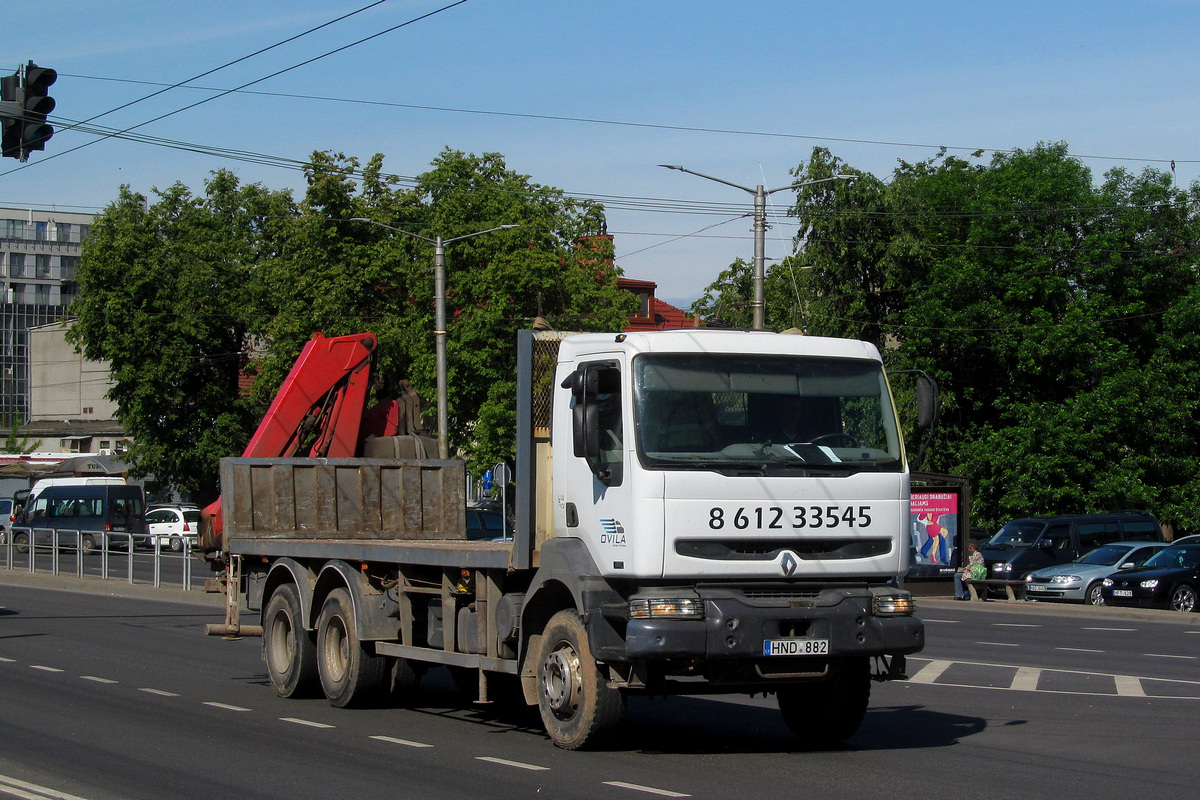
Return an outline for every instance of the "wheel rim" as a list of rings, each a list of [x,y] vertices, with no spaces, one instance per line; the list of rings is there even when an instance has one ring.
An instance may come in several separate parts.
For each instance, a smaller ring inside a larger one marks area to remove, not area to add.
[[[1088,600],[1091,605],[1103,605],[1103,597],[1101,591],[1101,587],[1098,585],[1094,585],[1088,592]]]
[[[542,669],[542,687],[551,711],[560,719],[569,719],[577,713],[582,690],[582,671],[579,656],[573,647],[568,643],[564,642],[553,652],[547,656]]]
[[[323,658],[328,676],[333,682],[340,682],[344,679],[347,672],[349,657],[349,642],[344,621],[339,615],[329,619],[324,638]]]
[[[95,549],[95,545],[94,540],[90,537],[84,537],[81,543],[81,547],[84,552],[91,552]]]
[[[1189,612],[1194,609],[1196,602],[1196,596],[1194,591],[1189,587],[1182,587],[1177,589],[1173,597],[1172,606],[1174,610],[1184,612]]]
[[[280,675],[286,675],[290,670],[294,659],[296,643],[294,629],[288,614],[282,610],[275,615],[270,627],[269,652],[272,661],[272,665]]]

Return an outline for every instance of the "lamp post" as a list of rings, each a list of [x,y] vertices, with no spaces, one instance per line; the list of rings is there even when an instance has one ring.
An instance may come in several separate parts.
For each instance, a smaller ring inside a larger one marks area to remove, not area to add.
[[[834,180],[852,180],[857,175],[837,175],[827,178],[796,182],[766,191],[761,183],[754,188],[736,184],[729,181],[690,170],[678,165],[661,164],[657,166],[680,171],[736,188],[754,195],[754,249],[753,274],[754,294],[752,302],[753,328],[759,330],[764,329],[765,293],[765,270],[764,261],[766,218],[765,200],[767,196],[776,192]]]
[[[502,225],[485,230],[449,238],[438,236],[432,238],[417,234],[366,218],[351,218],[350,221],[365,222],[424,241],[434,246],[435,308],[435,332],[438,432],[437,436],[439,459],[449,458],[448,437],[448,407],[446,341],[445,272],[445,247],[454,242],[497,231],[520,227],[515,224]]]

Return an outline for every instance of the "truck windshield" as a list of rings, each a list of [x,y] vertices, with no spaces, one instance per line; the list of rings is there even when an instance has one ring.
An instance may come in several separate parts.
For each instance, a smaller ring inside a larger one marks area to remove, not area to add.
[[[902,445],[892,404],[881,364],[868,360],[776,356],[652,354],[635,358],[635,416],[639,457],[648,467],[744,467],[754,465],[766,470],[819,467],[822,471],[898,471],[902,469]]]

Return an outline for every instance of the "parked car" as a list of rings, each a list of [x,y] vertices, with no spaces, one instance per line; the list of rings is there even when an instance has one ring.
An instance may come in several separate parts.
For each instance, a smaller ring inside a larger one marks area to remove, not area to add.
[[[981,548],[990,579],[1020,580],[1034,570],[1069,562],[1098,547],[1117,541],[1163,542],[1164,538],[1161,527],[1155,517],[1143,512],[1117,512],[1113,513],[1021,518],[1008,522]]]
[[[1102,595],[1104,603],[1117,606],[1132,606],[1166,608],[1183,612],[1195,611],[1199,606],[1197,589],[1200,585],[1200,543],[1169,544],[1148,560],[1140,567],[1120,572],[1103,580]]]
[[[1031,599],[1047,599],[1083,602],[1093,605],[1103,605],[1102,580],[1115,572],[1140,566],[1157,552],[1165,547],[1163,543],[1119,542],[1102,546],[1066,564],[1035,570],[1026,576],[1026,598]]]
[[[471,540],[493,540],[498,541],[505,538],[506,532],[502,514],[498,511],[482,508],[468,507],[466,511],[466,520],[467,538]]]
[[[168,548],[173,551],[180,552],[186,547],[190,549],[196,544],[201,516],[201,510],[198,506],[182,504],[161,505],[157,504],[149,507],[146,513],[146,522],[150,536],[148,542],[153,547],[156,542],[160,548]]]
[[[5,533],[11,526],[15,520],[16,507],[12,498],[0,498],[0,544],[6,543]]]

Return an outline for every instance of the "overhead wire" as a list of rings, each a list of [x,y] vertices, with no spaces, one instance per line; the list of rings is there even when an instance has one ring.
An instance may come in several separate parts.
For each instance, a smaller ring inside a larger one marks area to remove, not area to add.
[[[449,4],[368,36],[245,83],[232,89],[225,90],[219,93],[124,129],[120,133],[124,134],[199,106],[310,64],[424,20],[467,2],[469,0],[456,0]],[[103,140],[99,139],[51,155],[39,160],[37,164],[45,163],[55,158],[75,152]],[[24,164],[0,174],[0,177],[34,166],[34,164]],[[380,3],[376,2],[359,10],[361,11]],[[210,70],[206,75],[216,70]]]

